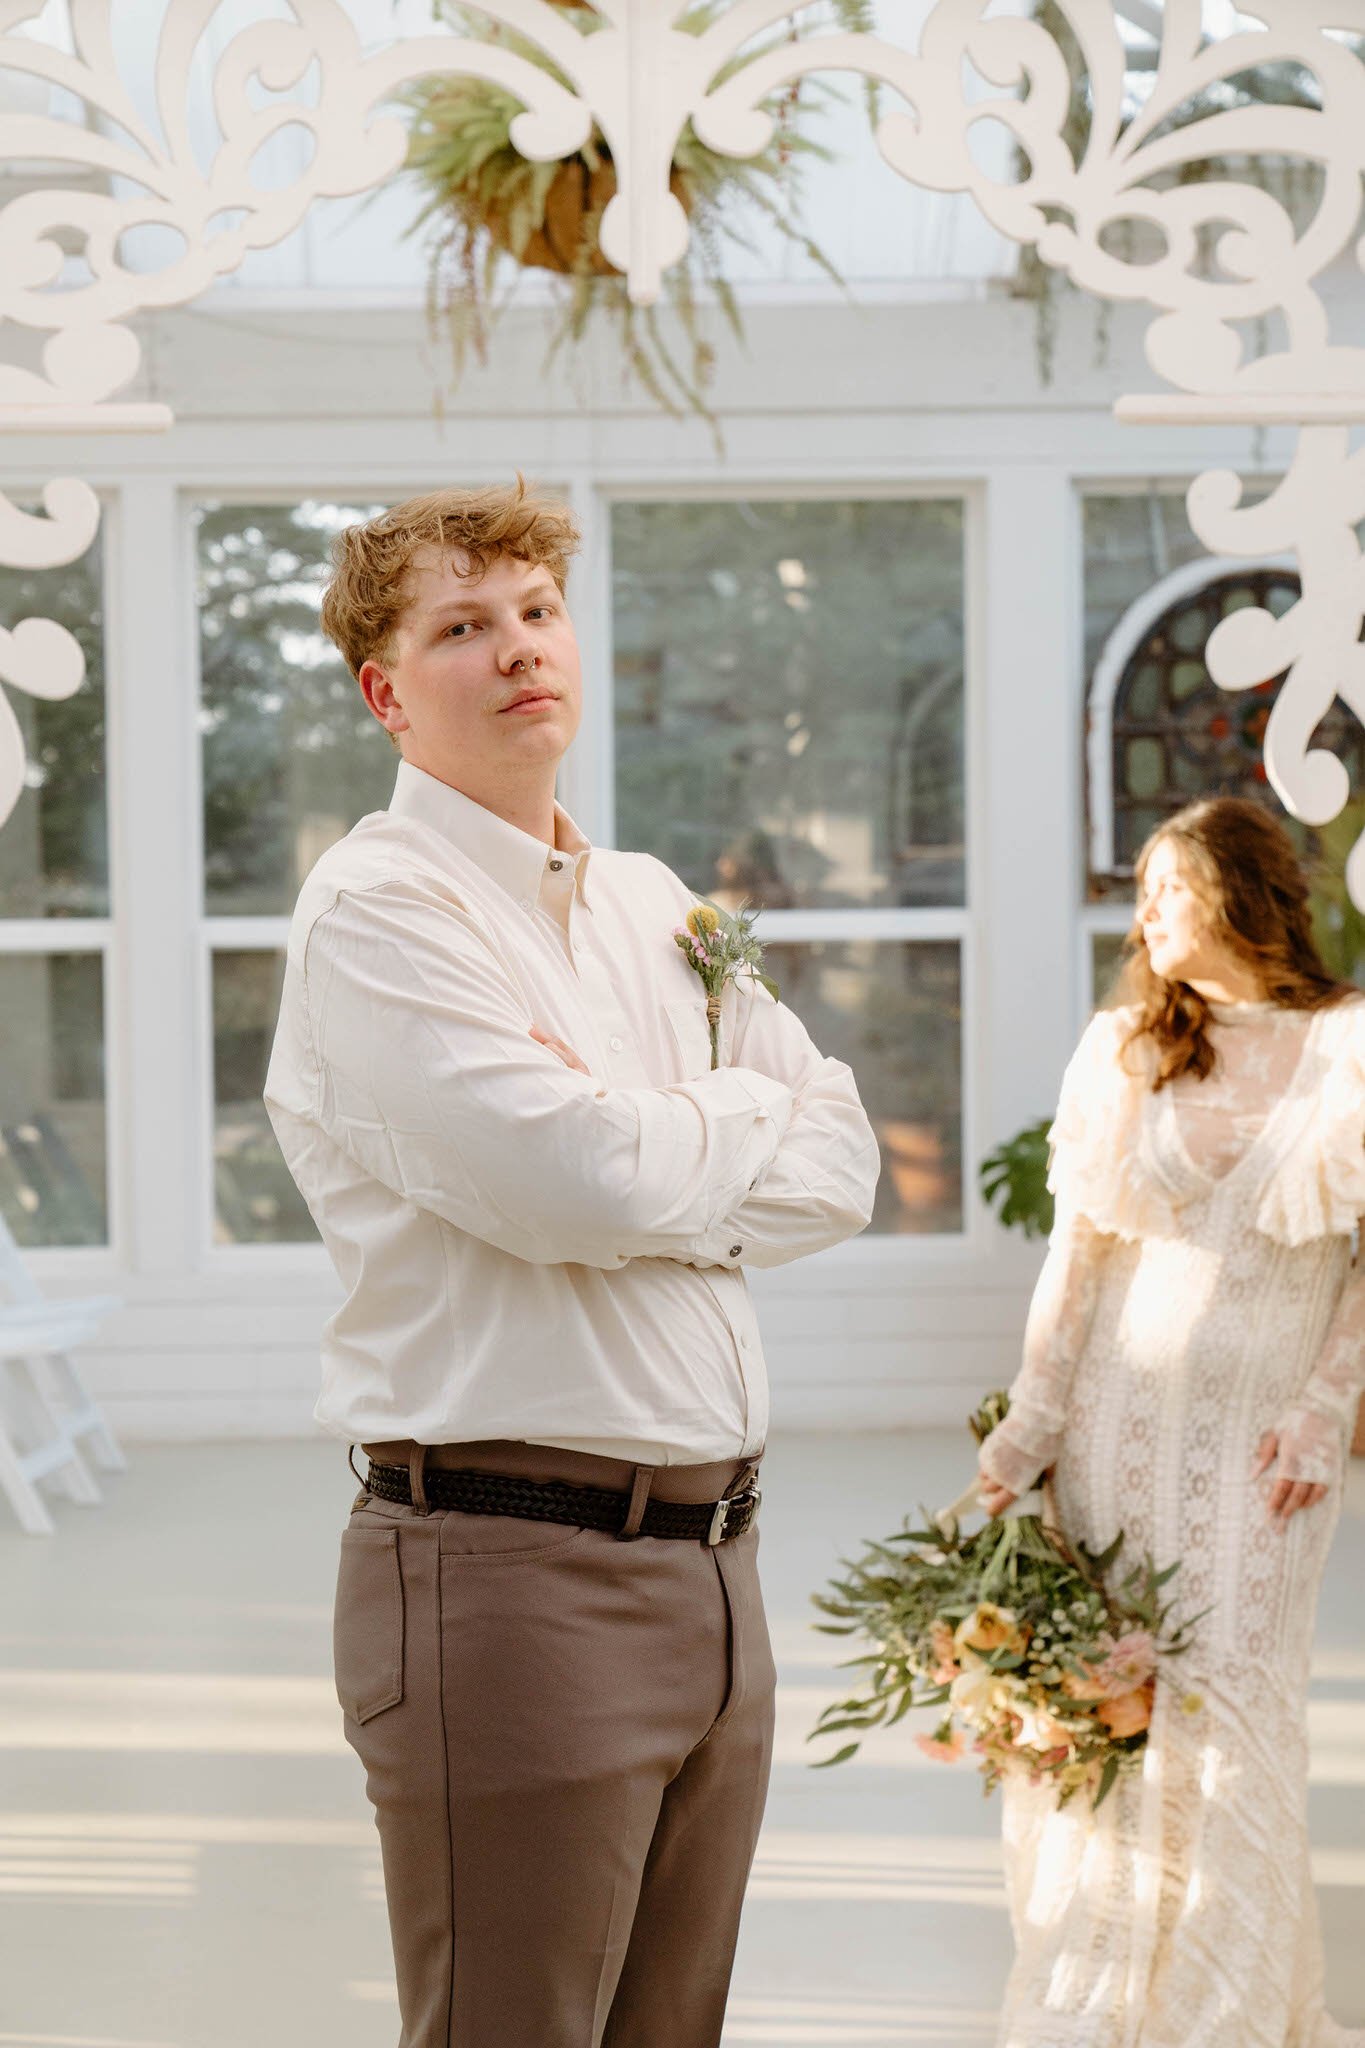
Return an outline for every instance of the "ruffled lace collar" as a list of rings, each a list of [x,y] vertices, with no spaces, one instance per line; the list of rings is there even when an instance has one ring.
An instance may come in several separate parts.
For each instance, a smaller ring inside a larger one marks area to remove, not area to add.
[[[1182,1235],[1180,1210],[1188,1203],[1236,1185],[1252,1194],[1256,1230],[1290,1247],[1327,1235],[1350,1235],[1365,1212],[1365,1001],[1356,1000],[1314,1013],[1293,1081],[1268,1118],[1264,1140],[1252,1147],[1245,1171],[1214,1181],[1188,1170],[1170,1145],[1161,1143],[1161,1123],[1171,1110],[1150,1087],[1150,1053],[1140,1044],[1122,1056],[1132,1012],[1101,1012],[1091,1022],[1069,1066],[1051,1135],[1052,1153],[1049,1187],[1068,1207],[1087,1216],[1098,1229],[1129,1241]],[[1285,1007],[1273,1004],[1224,1005],[1234,1026]],[[1286,1020],[1304,1013],[1285,1009]]]

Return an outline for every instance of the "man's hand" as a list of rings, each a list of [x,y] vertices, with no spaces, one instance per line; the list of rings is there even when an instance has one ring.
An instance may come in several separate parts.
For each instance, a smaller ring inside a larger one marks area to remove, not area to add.
[[[567,1043],[551,1036],[537,1027],[531,1027],[529,1036],[551,1049],[569,1068],[590,1076],[590,1070]]]
[[[1269,1496],[1270,1513],[1284,1528],[1295,1513],[1304,1508],[1316,1505],[1326,1497],[1327,1489],[1325,1485],[1280,1478],[1274,1483]],[[1266,1431],[1257,1448],[1253,1477],[1260,1477],[1274,1463],[1279,1453],[1279,1437],[1275,1431]]]

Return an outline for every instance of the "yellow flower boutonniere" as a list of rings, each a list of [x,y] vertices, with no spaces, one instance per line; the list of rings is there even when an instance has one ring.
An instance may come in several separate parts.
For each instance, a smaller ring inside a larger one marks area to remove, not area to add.
[[[688,912],[684,923],[674,928],[673,938],[704,985],[713,1071],[719,1066],[721,998],[726,984],[744,968],[775,1000],[780,1000],[776,983],[762,971],[762,948],[751,932],[756,913],[742,907],[732,915],[705,899]]]

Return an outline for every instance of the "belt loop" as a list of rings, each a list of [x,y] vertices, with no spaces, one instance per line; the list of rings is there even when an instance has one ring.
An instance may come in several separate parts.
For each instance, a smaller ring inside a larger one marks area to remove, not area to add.
[[[626,1518],[618,1534],[620,1539],[632,1539],[638,1537],[649,1496],[652,1480],[656,1467],[635,1466],[634,1475]]]
[[[426,1516],[430,1513],[424,1483],[424,1470],[428,1446],[414,1442],[410,1451],[409,1466],[410,1491],[412,1504],[420,1515]]]
[[[356,1446],[348,1443],[348,1463],[354,1475],[362,1487],[367,1487],[367,1478],[355,1467],[353,1453]]]
[[[757,1458],[747,1461],[737,1477],[726,1490],[727,1497],[739,1497],[750,1491],[757,1477],[761,1463],[761,1455]]]

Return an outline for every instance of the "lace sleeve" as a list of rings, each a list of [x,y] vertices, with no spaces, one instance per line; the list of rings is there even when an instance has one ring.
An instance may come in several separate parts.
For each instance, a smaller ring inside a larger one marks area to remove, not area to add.
[[[1169,1195],[1144,1164],[1141,1136],[1143,1105],[1150,1088],[1150,1053],[1126,1044],[1134,1018],[1131,1010],[1098,1011],[1087,1027],[1064,1074],[1057,1113],[1049,1133],[1051,1157],[1048,1185],[1062,1206],[1086,1217],[1099,1232],[1131,1241],[1179,1234]]]
[[[981,1474],[1017,1495],[1026,1492],[1054,1460],[1061,1443],[1072,1376],[1093,1318],[1104,1259],[1114,1240],[1097,1229],[1084,1214],[1059,1208],[1048,1253],[1033,1295],[1025,1332],[1023,1364],[1010,1390],[1010,1412],[980,1447]]]
[[[1344,1468],[1346,1446],[1352,1430],[1355,1412],[1365,1385],[1365,1262],[1358,1261],[1352,1268],[1313,1372],[1292,1407],[1282,1416],[1277,1427],[1279,1446],[1275,1477],[1333,1486]]]
[[[1297,1398],[1276,1423],[1279,1447],[1275,1473],[1278,1478],[1333,1486],[1342,1474],[1356,1410],[1365,1386],[1365,1237],[1364,1233],[1314,1368]],[[1299,1230],[1283,1232],[1290,1243],[1309,1233],[1365,1231],[1365,1002],[1355,1000],[1341,1006],[1333,1020],[1338,1036],[1321,1100],[1317,1145],[1303,1148],[1303,1159],[1311,1161],[1316,1199],[1309,1200],[1307,1184],[1287,1192],[1285,1199],[1297,1193],[1292,1213]]]

